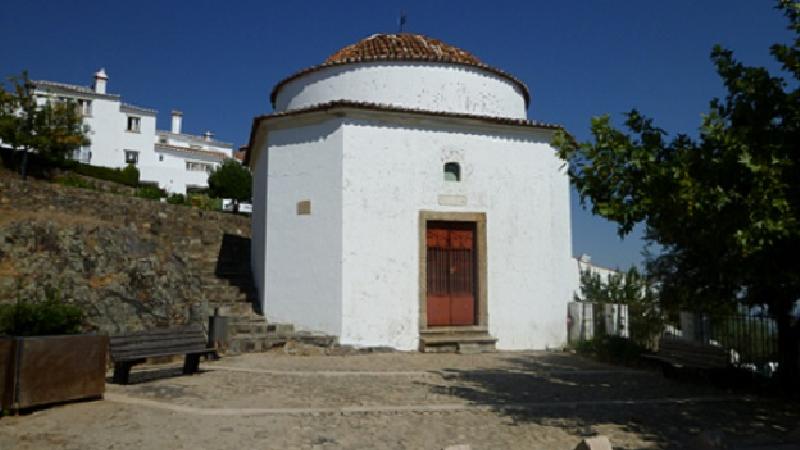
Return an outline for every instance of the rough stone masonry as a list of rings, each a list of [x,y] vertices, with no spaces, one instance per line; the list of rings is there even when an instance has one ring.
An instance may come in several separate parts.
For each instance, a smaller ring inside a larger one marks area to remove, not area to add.
[[[35,301],[49,297],[76,304],[85,312],[89,328],[100,332],[121,333],[157,326],[168,326],[206,321],[212,307],[220,303],[241,300],[242,291],[214,274],[224,234],[250,239],[250,227],[248,218],[126,196],[68,187],[36,180],[21,181],[14,173],[0,170],[0,302]]]

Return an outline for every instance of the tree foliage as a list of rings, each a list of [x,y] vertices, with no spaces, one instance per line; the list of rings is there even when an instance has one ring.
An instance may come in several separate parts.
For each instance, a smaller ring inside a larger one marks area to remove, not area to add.
[[[591,119],[592,142],[577,143],[564,132],[558,135],[555,143],[561,157],[569,162],[569,175],[584,205],[590,204],[593,213],[617,222],[619,235],[624,236],[638,223],[645,224],[645,238],[662,246],[664,252],[650,261],[648,268],[659,279],[662,303],[697,309],[720,309],[741,302],[766,305],[779,324],[783,372],[791,377],[798,373],[798,325],[788,316],[800,294],[800,226],[800,175],[798,143],[800,136],[800,2],[784,0],[778,3],[795,35],[794,43],[772,45],[771,53],[791,78],[791,83],[764,68],[746,66],[735,59],[732,52],[717,45],[710,56],[728,92],[723,99],[713,99],[701,125],[698,140],[680,134],[671,139],[651,119],[634,110],[625,115],[625,132],[614,127],[608,115]]]
[[[630,337],[636,343],[645,347],[652,347],[652,342],[664,329],[664,317],[658,303],[657,291],[649,279],[635,267],[631,267],[628,271],[611,273],[608,277],[604,277],[590,269],[582,270],[580,277],[580,294],[576,293],[573,298],[579,302],[591,302],[601,304],[628,304],[628,313]]]
[[[26,175],[28,151],[35,151],[46,159],[61,160],[72,151],[88,142],[85,134],[81,116],[74,101],[49,101],[42,105],[38,105],[34,91],[34,86],[28,78],[27,71],[18,76],[10,77],[11,89],[7,91],[0,86],[0,139],[14,149],[23,151],[22,176]]]
[[[251,192],[252,178],[250,172],[235,160],[228,159],[210,174],[208,180],[209,188],[209,192],[212,197],[223,198],[231,198],[237,201],[245,201],[251,199]]]

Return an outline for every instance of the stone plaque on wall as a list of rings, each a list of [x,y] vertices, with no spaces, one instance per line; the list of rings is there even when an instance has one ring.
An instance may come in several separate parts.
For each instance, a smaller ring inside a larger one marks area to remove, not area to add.
[[[298,202],[297,203],[297,215],[310,215],[311,213],[311,204],[310,200],[303,200]]]
[[[438,204],[441,206],[467,206],[467,197],[463,195],[452,195],[442,194],[438,196]]]

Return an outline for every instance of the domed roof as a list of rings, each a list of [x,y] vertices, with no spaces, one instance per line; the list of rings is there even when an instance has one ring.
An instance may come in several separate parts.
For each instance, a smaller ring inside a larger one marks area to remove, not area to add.
[[[343,48],[326,59],[324,64],[385,60],[452,62],[461,64],[484,65],[480,60],[468,52],[445,43],[440,40],[416,34],[401,33],[403,34],[376,34],[368,37],[356,43]]]
[[[417,34],[401,33],[399,34],[374,34],[354,44],[345,47],[332,54],[321,64],[301,70],[280,81],[273,89],[270,97],[271,103],[275,105],[278,92],[284,85],[293,80],[309,73],[328,67],[353,63],[383,61],[417,61],[452,64],[475,67],[491,72],[516,84],[520,89],[527,105],[531,99],[527,86],[520,80],[504,71],[487,65],[469,52],[445,43],[440,40]]]

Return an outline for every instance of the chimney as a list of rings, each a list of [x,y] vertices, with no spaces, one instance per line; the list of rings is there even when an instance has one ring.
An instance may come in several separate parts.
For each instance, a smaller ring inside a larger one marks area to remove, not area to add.
[[[106,86],[108,78],[104,68],[102,68],[94,74],[94,91],[99,94],[106,94]]]
[[[171,113],[172,117],[171,133],[176,134],[180,134],[182,126],[182,112],[174,109]]]
[[[203,136],[206,141],[210,141],[213,139],[214,135],[211,131],[206,131]]]

